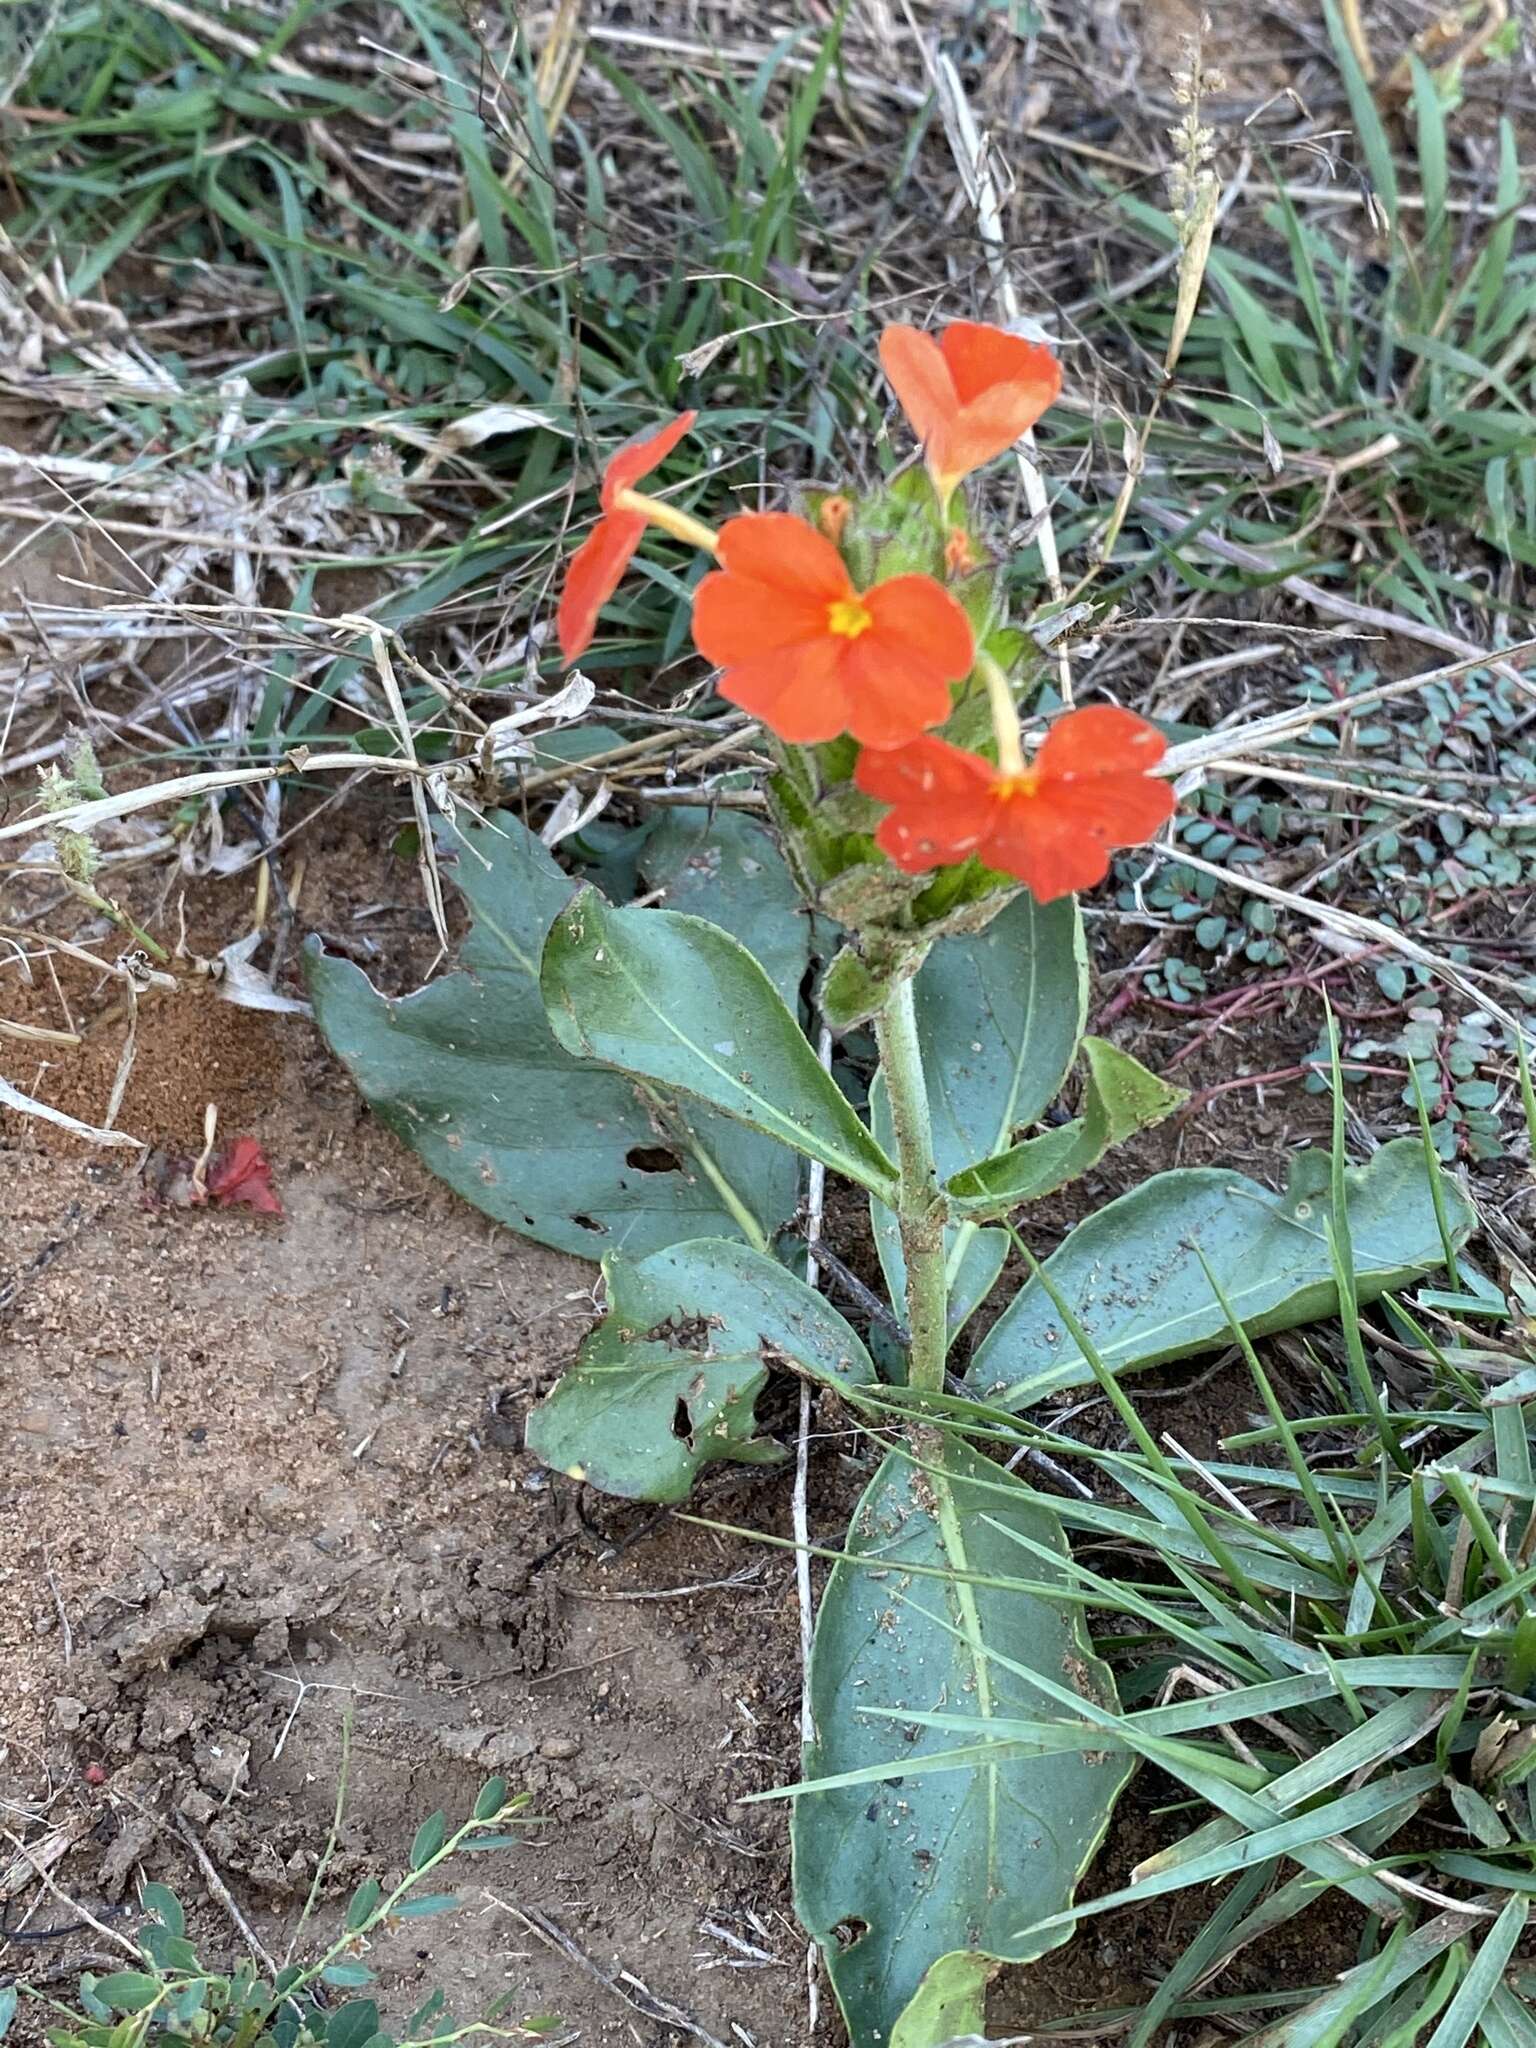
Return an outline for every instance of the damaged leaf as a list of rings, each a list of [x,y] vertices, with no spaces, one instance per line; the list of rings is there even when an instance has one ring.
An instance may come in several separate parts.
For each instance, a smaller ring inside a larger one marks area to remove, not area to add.
[[[528,1419],[526,1447],[544,1462],[613,1495],[657,1501],[684,1499],[700,1466],[716,1459],[766,1463],[783,1455],[778,1445],[755,1435],[754,1405],[772,1364],[848,1389],[876,1378],[863,1342],[833,1307],[780,1265],[740,1244],[706,1240],[672,1247],[635,1262],[617,1255],[604,1262],[608,1312],[582,1345],[577,1361]]]
[[[454,876],[474,915],[458,970],[411,996],[391,1000],[376,993],[361,970],[311,944],[306,961],[318,1025],[376,1113],[446,1183],[488,1215],[538,1242],[591,1258],[621,1246],[630,1257],[702,1236],[742,1236],[762,1246],[796,1208],[799,1165],[785,1148],[692,1104],[681,1109],[664,1092],[567,1052],[549,1031],[537,978],[546,933],[576,892],[573,884],[516,818],[502,812],[482,824],[463,824]],[[763,832],[764,857],[778,858]]]

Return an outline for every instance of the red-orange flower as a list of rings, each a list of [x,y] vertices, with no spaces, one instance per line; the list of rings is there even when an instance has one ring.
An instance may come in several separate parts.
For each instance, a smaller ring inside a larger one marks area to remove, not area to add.
[[[717,555],[722,569],[703,578],[694,597],[694,639],[705,658],[722,669],[720,692],[790,743],[811,744],[849,732],[868,748],[901,746],[949,715],[950,684],[968,675],[973,661],[972,634],[965,613],[951,595],[929,577],[913,574],[891,578],[859,594],[833,542],[797,516],[759,512],[731,519],[720,531]]]
[[[1162,758],[1166,742],[1154,726],[1112,705],[1067,712],[1052,728],[1031,765],[1018,775],[1003,774],[993,763],[927,735],[899,750],[861,753],[854,775],[859,789],[894,807],[877,828],[876,840],[895,865],[909,874],[962,861],[973,853],[987,866],[1015,876],[1043,903],[1101,882],[1108,870],[1110,851],[1148,839],[1174,810],[1170,784],[1146,773]]]
[[[956,321],[938,338],[903,324],[886,328],[879,343],[882,368],[924,450],[925,462],[941,501],[946,504],[958,481],[1010,447],[1060,395],[1061,368],[1048,348],[988,324]]]
[[[570,561],[557,615],[557,632],[564,660],[569,664],[587,649],[594,636],[598,614],[617,588],[648,524],[645,513],[623,508],[617,501],[665,458],[696,421],[696,412],[689,410],[660,429],[635,436],[616,451],[605,467],[601,489],[602,515]]]

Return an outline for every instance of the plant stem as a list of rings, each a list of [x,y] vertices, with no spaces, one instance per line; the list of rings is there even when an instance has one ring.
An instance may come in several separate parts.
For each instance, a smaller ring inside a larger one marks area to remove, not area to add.
[[[876,1033],[896,1138],[900,1173],[897,1212],[907,1276],[907,1319],[910,1336],[909,1385],[921,1391],[942,1391],[947,1351],[947,1287],[944,1238],[945,1207],[937,1185],[927,1089],[917,1032],[912,978],[901,980],[876,1020]]]

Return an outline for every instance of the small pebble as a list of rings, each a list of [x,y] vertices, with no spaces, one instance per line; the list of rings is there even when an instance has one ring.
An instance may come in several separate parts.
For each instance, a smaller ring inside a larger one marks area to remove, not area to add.
[[[571,1737],[552,1737],[542,1742],[539,1747],[539,1756],[549,1760],[567,1760],[574,1757],[580,1752],[581,1744],[579,1739]]]

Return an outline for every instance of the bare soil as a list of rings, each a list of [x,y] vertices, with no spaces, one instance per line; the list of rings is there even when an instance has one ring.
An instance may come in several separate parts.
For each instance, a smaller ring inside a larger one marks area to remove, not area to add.
[[[145,1876],[165,1878],[194,1905],[208,1889],[178,1829],[191,1830],[268,1946],[279,1951],[311,1881],[336,1805],[344,1718],[353,1718],[345,1817],[323,1893],[333,1904],[367,1873],[398,1868],[415,1823],[438,1806],[462,1816],[493,1771],[528,1789],[544,1822],[521,1848],[470,1865],[466,1915],[382,1952],[384,1997],[405,2012],[440,1978],[464,2010],[510,1991],[514,2010],[561,2012],[592,2042],[634,2041],[625,2004],[533,1940],[514,1908],[534,1904],[609,1971],[617,1960],[719,2033],[735,2021],[760,2043],[789,2040],[803,2008],[803,1945],[785,1914],[781,1812],[735,1804],[792,1769],[798,1690],[790,1576],[777,1557],[550,1479],[520,1450],[525,1410],[562,1369],[593,1316],[594,1268],[512,1238],[448,1195],[364,1111],[303,1020],[274,1020],[188,995],[143,1022],[131,1104],[168,1140],[193,1141],[207,1100],[261,1140],[274,1165],[287,1216],[148,1210],[135,1169],[7,1124],[0,1506],[0,1802],[35,1857],[67,1841],[53,1878],[113,1929]],[[0,1857],[0,1895],[29,1900],[28,1937],[77,1917]],[[757,1527],[781,1527],[785,1488],[771,1478],[716,1504]],[[202,1916],[215,1952],[240,1945],[213,1907]],[[775,1958],[756,1967],[705,1921]],[[18,1967],[54,1963],[53,1945],[27,1942]]]

